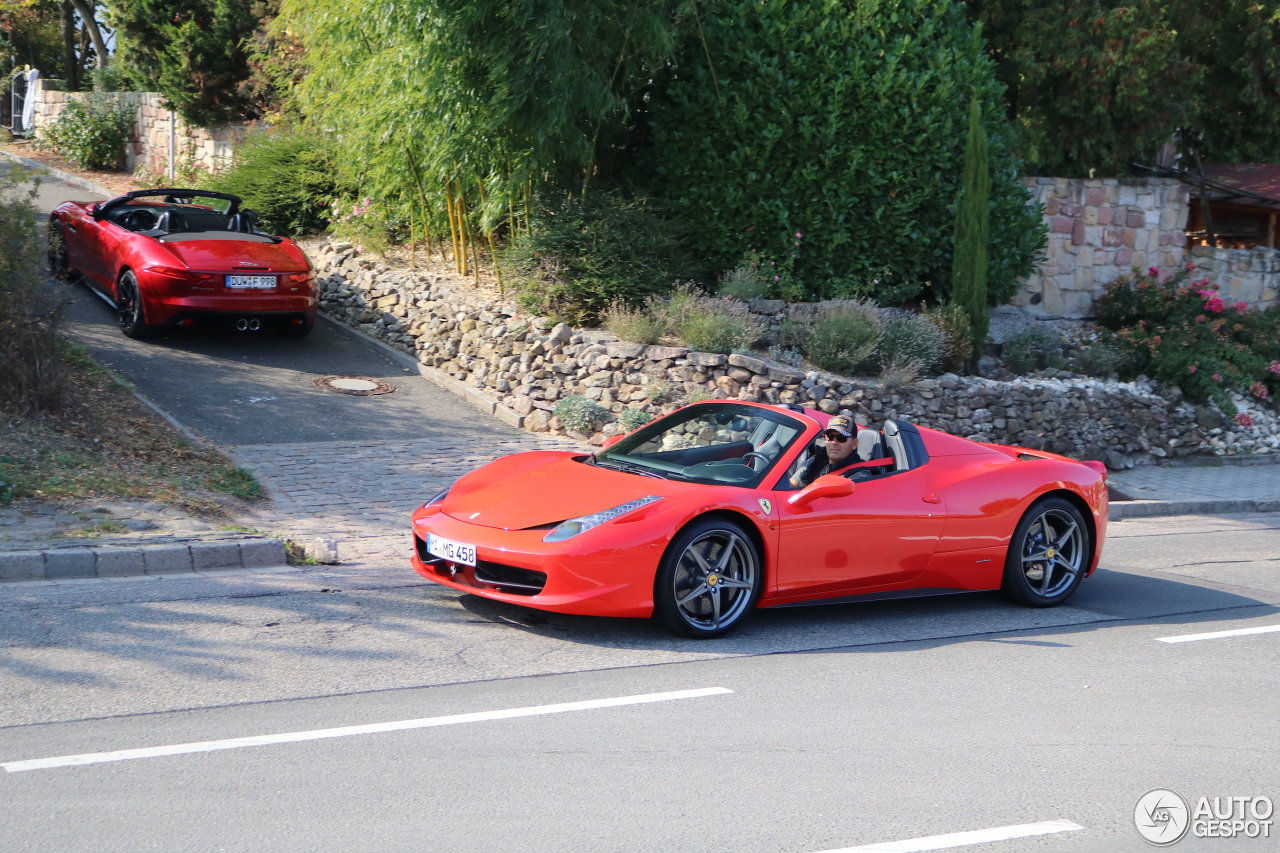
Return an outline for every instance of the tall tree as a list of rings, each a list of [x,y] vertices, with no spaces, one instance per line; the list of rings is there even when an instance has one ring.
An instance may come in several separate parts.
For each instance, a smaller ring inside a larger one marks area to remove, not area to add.
[[[991,179],[987,136],[981,118],[981,105],[975,97],[970,105],[961,190],[956,202],[955,231],[952,282],[952,302],[962,307],[969,316],[975,360],[981,356],[989,325],[988,300],[988,255],[990,239],[990,197]]]
[[[189,124],[215,125],[250,114],[252,108],[237,86],[250,75],[245,44],[258,22],[251,10],[251,0],[112,0],[110,22],[115,26],[120,43],[119,60],[128,64],[140,79],[139,83],[163,94]]]

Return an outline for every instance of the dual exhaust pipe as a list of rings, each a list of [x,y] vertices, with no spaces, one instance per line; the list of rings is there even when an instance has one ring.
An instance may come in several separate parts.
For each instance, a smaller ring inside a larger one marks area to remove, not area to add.
[[[240,331],[258,331],[261,327],[261,322],[257,319],[249,319],[241,318],[236,321],[235,328]]]

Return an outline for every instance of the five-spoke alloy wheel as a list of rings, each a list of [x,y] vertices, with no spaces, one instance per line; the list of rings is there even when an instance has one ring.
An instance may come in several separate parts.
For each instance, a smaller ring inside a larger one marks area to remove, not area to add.
[[[135,339],[142,339],[153,336],[157,327],[146,324],[142,298],[136,277],[132,271],[126,271],[121,276],[117,285],[116,302],[118,319],[121,330],[126,336]]]
[[[680,532],[667,550],[659,569],[655,586],[655,615],[674,631],[698,639],[707,639],[721,636],[735,627],[754,606],[763,588],[763,568],[758,550],[749,535],[735,522],[713,517],[693,523]]]
[[[1060,604],[1075,592],[1088,569],[1092,555],[1091,535],[1083,517],[1074,504],[1062,498],[1048,498],[1034,504],[1023,517],[1015,530],[1007,555],[1002,590],[1009,598],[1026,605],[1042,607]]]

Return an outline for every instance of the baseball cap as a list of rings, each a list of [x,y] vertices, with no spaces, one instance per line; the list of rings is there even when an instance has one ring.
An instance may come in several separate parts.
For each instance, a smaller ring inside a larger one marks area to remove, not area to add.
[[[824,430],[833,430],[847,437],[851,437],[856,429],[856,426],[851,418],[847,416],[841,415],[830,419]]]

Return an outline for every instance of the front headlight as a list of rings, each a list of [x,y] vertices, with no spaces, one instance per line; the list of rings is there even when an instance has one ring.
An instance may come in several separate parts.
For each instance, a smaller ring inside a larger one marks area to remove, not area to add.
[[[635,510],[660,500],[662,496],[645,496],[628,502],[610,509],[562,522],[549,532],[544,538],[543,542],[557,542],[566,540],[595,527]]]

